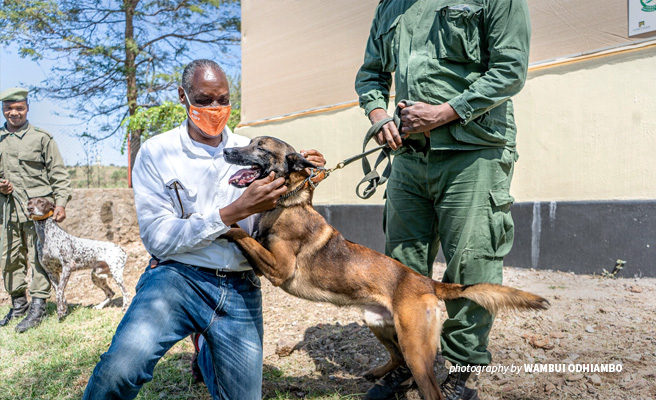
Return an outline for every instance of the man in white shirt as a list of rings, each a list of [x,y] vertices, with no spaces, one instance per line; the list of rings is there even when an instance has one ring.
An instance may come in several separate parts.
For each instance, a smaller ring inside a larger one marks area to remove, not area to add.
[[[134,299],[117,329],[110,347],[96,367],[84,393],[84,399],[131,399],[136,397],[142,385],[152,379],[155,364],[175,343],[191,334],[202,334],[205,341],[198,359],[203,378],[213,398],[238,400],[261,399],[263,326],[260,281],[236,246],[218,237],[236,223],[252,233],[254,214],[273,208],[279,197],[287,191],[282,177],[274,180],[273,175],[254,182],[245,190],[229,185],[228,178],[243,167],[227,164],[223,157],[224,148],[246,146],[250,139],[232,133],[226,125],[230,110],[228,81],[219,65],[209,60],[195,60],[185,68],[179,93],[180,101],[187,108],[188,118],[180,127],[154,137],[144,143],[137,157],[133,171],[135,203],[142,241],[154,258],[138,282]],[[308,159],[322,166],[326,162],[319,153],[310,149]]]

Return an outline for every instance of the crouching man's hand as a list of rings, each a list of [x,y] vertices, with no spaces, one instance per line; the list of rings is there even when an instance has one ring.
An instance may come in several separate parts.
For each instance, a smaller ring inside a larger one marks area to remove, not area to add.
[[[284,184],[284,177],[274,179],[274,172],[272,172],[265,178],[256,180],[247,187],[239,198],[226,207],[220,210],[221,218],[225,225],[232,225],[239,221],[244,219],[251,215],[263,212],[271,209],[275,207],[278,200],[288,189]]]

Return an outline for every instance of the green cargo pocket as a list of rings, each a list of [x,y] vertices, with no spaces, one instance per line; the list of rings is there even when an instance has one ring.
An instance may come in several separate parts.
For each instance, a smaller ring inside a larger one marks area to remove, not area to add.
[[[455,62],[480,62],[481,58],[480,41],[480,25],[482,18],[482,6],[474,4],[460,4],[447,6],[437,10],[438,28],[438,36],[436,44],[436,57]]]
[[[375,39],[380,43],[380,55],[382,66],[382,70],[385,72],[394,72],[398,63],[397,59],[399,43],[399,37],[396,29],[402,16],[397,14],[396,18],[381,22],[376,33]]]
[[[507,190],[490,190],[491,203],[490,228],[490,237],[494,257],[498,259],[507,255],[511,248],[514,240],[514,225],[510,211],[510,208],[514,201],[514,197],[509,194]]]

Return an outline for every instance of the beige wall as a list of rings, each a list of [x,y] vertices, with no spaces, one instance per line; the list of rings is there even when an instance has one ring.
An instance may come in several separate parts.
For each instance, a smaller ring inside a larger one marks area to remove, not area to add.
[[[366,41],[377,0],[242,0],[242,122],[253,121],[356,99],[353,86],[358,67],[362,62]]]
[[[519,201],[538,200],[599,200],[622,199],[656,199],[655,159],[656,151],[656,80],[652,78],[656,67],[656,46],[645,49],[613,55],[532,72],[524,89],[516,98],[517,123],[519,128],[518,143],[520,158],[517,166],[513,192]]]
[[[511,192],[519,201],[642,199],[656,199],[656,182],[654,170],[656,147],[656,80],[652,78],[656,67],[656,46],[532,71],[524,90],[515,98],[516,116],[519,129],[518,146],[520,155]],[[241,128],[237,131],[248,136],[271,135],[287,141],[298,149],[317,148],[327,156],[329,168],[346,158],[361,151],[362,139],[369,125],[360,108],[352,107],[343,110],[296,118],[281,122]],[[356,163],[334,173],[317,189],[315,204],[374,204],[382,202],[382,190],[372,199],[363,202],[356,196],[354,190],[362,175],[361,166]]]
[[[357,97],[353,87],[354,79],[363,59],[364,50],[377,0],[242,0],[242,123],[247,124],[321,107],[356,101]],[[627,0],[528,0],[533,30],[530,59],[532,64],[637,42],[646,38],[628,38],[627,11]]]

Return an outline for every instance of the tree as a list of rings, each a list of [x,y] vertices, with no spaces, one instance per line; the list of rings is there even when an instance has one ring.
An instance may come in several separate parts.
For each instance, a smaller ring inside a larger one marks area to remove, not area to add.
[[[103,129],[93,138],[101,140],[118,132],[125,117],[134,117],[138,110],[161,105],[168,90],[178,86],[181,68],[193,58],[193,51],[197,45],[207,46],[225,55],[230,47],[240,43],[240,0],[4,0],[0,12],[0,44],[17,44],[20,55],[38,61],[44,59],[59,60],[51,69],[51,76],[38,87],[30,88],[43,95],[65,102],[65,106],[73,110],[75,117],[98,121]],[[130,164],[132,166],[141,143],[143,130],[136,129],[130,132]]]

